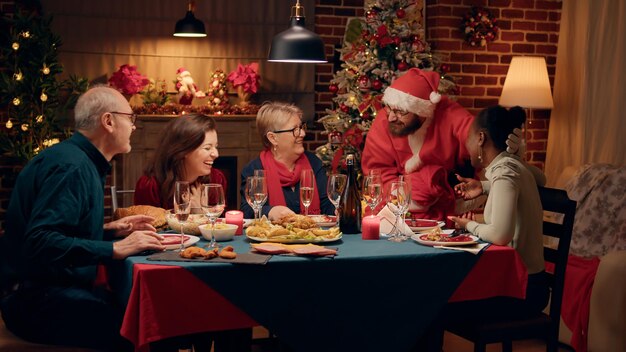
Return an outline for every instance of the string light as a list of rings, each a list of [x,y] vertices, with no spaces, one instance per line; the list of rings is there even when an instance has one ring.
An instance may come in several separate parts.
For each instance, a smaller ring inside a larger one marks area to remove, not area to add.
[[[45,63],[44,63],[42,71],[44,75],[48,75],[50,72],[49,66],[48,68]]]
[[[43,115],[38,115],[36,118],[36,122],[38,123],[42,123],[43,121]]]
[[[27,38],[29,38],[31,36],[29,31],[25,31],[21,33],[22,37]]]
[[[21,104],[21,100],[18,98],[14,98],[12,101],[13,105],[18,106]]]
[[[13,126],[13,124],[11,120],[9,119],[6,123],[6,125],[5,125],[7,129],[11,129]]]
[[[23,75],[21,71],[16,72],[13,76],[13,78],[17,81],[21,81],[23,79]]]
[[[40,100],[43,102],[47,101],[48,97],[45,93],[41,92],[43,93],[40,96]]]
[[[22,124],[21,126],[21,130],[25,132],[28,131],[29,125],[27,124]]]
[[[16,51],[18,50],[20,46],[19,43],[15,42],[12,45],[12,49]]]

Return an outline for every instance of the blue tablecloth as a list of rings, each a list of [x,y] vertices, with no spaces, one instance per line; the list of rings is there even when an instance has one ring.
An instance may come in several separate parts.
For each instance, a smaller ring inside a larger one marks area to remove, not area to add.
[[[241,265],[213,263],[161,262],[147,261],[145,256],[129,257],[120,267],[122,275],[117,274],[117,291],[127,299],[132,283],[132,265],[139,263],[183,266],[258,322],[279,336],[283,342],[299,351],[408,351],[435,317],[480,257],[461,251],[449,251],[422,246],[412,241],[397,243],[384,240],[374,241],[362,241],[360,235],[344,235],[342,240],[326,245],[339,248],[339,254],[334,258],[311,258],[275,256],[265,265]],[[250,251],[249,240],[239,236],[229,243],[238,252]],[[201,305],[203,297],[195,297]]]

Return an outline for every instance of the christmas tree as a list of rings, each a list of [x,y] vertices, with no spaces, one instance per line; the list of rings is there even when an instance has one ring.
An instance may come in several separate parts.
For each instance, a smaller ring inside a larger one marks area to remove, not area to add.
[[[343,48],[339,49],[342,61],[341,68],[334,76],[329,86],[329,91],[334,94],[334,109],[328,109],[326,115],[319,120],[323,125],[329,138],[328,143],[317,148],[316,152],[326,166],[334,170],[345,167],[345,156],[350,153],[355,155],[359,165],[365,137],[377,113],[382,107],[381,101],[384,89],[389,86],[394,79],[413,66],[425,70],[435,70],[441,74],[440,91],[444,93],[452,91],[455,87],[454,82],[446,74],[447,65],[441,65],[439,59],[431,53],[429,44],[425,41],[424,30],[421,24],[422,8],[414,0],[373,0],[366,2],[366,18],[352,20],[347,27]]]
[[[60,37],[52,33],[50,28],[51,18],[39,15],[39,9],[24,8],[20,2],[16,2],[16,12],[13,18],[3,17],[0,26],[10,30],[3,31],[0,43],[0,57],[3,68],[0,72],[0,106],[4,110],[0,127],[0,153],[27,161],[44,149],[56,143],[69,133],[66,111],[75,104],[77,98],[87,87],[87,81],[74,77],[60,82],[57,77],[63,70],[58,60],[58,49],[61,44]]]

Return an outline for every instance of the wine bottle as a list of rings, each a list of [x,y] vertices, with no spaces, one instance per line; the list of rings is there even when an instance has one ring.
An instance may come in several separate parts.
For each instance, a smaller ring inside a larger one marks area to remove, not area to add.
[[[343,234],[357,234],[361,232],[361,201],[357,179],[354,155],[349,153],[346,158],[348,178],[344,193],[341,199],[341,206],[339,222],[340,229]]]

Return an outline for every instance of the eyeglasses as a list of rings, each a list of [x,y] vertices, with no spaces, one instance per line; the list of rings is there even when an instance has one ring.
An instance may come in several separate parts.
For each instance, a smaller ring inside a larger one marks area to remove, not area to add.
[[[291,129],[282,130],[278,130],[270,131],[277,134],[280,133],[292,132],[292,133],[294,137],[298,137],[302,131],[306,132],[307,126],[306,128],[306,123],[302,123],[302,124]]]
[[[116,112],[109,112],[112,114],[116,114],[125,115],[129,117],[131,121],[131,124],[134,125],[137,118],[137,114],[136,113],[132,113]]]
[[[385,112],[386,110],[388,117],[392,112],[395,116],[400,117],[402,117],[408,115],[409,113],[409,112],[402,110],[397,109],[393,109],[387,106],[385,108]]]

